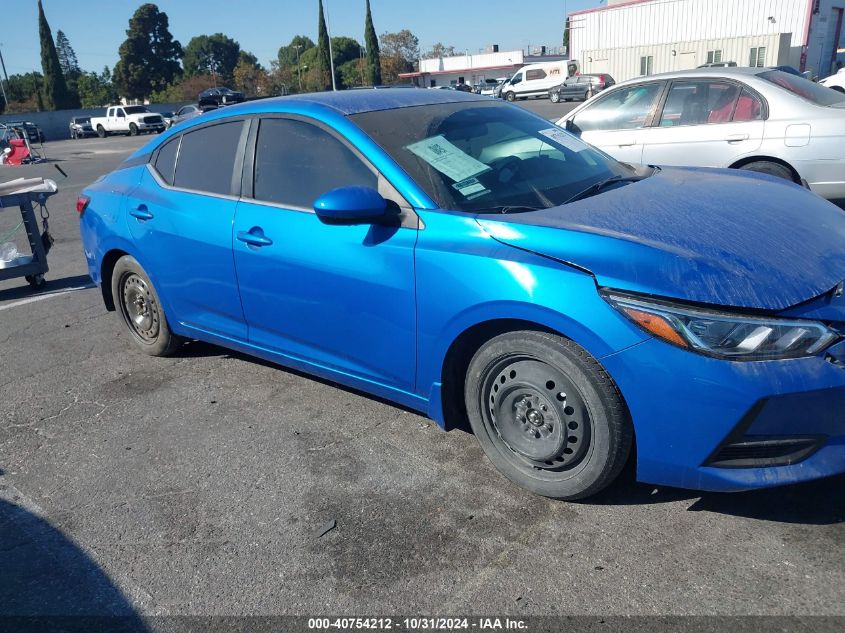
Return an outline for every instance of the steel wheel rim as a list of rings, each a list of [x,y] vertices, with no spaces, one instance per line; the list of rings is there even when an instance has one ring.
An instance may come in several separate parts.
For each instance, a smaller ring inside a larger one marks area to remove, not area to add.
[[[122,290],[122,299],[121,306],[124,317],[134,336],[144,343],[150,344],[155,342],[158,336],[160,327],[160,318],[158,306],[147,282],[135,273],[131,273],[123,278],[121,286]]]
[[[489,435],[500,440],[502,454],[518,465],[530,468],[539,474],[568,471],[582,464],[589,451],[592,427],[590,415],[583,396],[571,380],[559,369],[539,359],[528,356],[511,356],[497,361],[486,371],[481,390],[481,411]]]

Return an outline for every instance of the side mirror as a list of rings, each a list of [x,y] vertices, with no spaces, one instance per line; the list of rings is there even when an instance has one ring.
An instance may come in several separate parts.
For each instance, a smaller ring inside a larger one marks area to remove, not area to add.
[[[580,137],[581,133],[581,129],[575,124],[573,120],[570,119],[565,122],[565,130],[576,136]]]
[[[372,224],[384,219],[387,213],[388,203],[378,192],[371,188],[358,186],[349,186],[334,189],[320,196],[314,203],[314,210],[319,219],[326,224],[346,225],[365,224]]]

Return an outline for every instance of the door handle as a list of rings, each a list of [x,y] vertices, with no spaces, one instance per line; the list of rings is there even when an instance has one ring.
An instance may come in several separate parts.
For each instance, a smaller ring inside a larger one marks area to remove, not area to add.
[[[130,210],[129,214],[134,217],[140,221],[146,221],[154,218],[154,216],[147,208],[145,204],[140,204]]]
[[[636,139],[629,139],[631,140],[626,140],[622,142],[619,142],[618,147],[629,147],[637,145],[637,143]]]
[[[236,236],[238,240],[243,242],[251,246],[259,247],[272,245],[273,241],[264,235],[262,229],[256,227],[248,231],[239,231]]]
[[[732,143],[738,142],[749,139],[749,134],[733,134],[727,136],[726,139],[727,142]]]

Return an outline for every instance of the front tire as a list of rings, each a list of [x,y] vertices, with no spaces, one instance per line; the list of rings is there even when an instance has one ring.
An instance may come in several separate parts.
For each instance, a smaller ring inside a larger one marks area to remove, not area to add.
[[[516,98],[516,96],[514,92],[510,91],[505,94],[505,99],[510,102],[514,102]]]
[[[551,92],[549,97],[551,102],[554,103],[559,103],[560,101],[560,97],[559,93],[553,92]]]
[[[766,174],[774,176],[793,182],[795,182],[794,176],[791,170],[787,167],[781,164],[768,161],[755,161],[742,166],[740,169],[743,170]]]
[[[100,138],[104,138],[108,135],[106,131],[102,125],[98,125],[97,128],[97,133]]]
[[[592,496],[614,481],[626,463],[633,440],[633,428],[622,397],[612,380],[599,363],[577,344],[560,336],[536,331],[516,331],[495,337],[478,350],[470,363],[465,384],[465,400],[470,424],[485,453],[497,469],[514,483],[535,493],[552,498],[573,500]]]
[[[170,356],[183,344],[183,339],[172,333],[166,318],[158,295],[150,279],[138,262],[131,256],[125,255],[116,262],[112,275],[112,295],[118,311],[130,334],[130,338],[138,349],[152,356]]]
[[[135,123],[131,123],[129,127],[129,135],[132,136],[136,136],[139,134],[139,130],[136,124]]]

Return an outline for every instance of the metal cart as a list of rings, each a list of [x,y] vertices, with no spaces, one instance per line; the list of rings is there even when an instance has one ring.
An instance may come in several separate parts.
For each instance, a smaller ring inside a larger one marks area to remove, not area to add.
[[[9,265],[0,269],[0,281],[14,278],[23,277],[34,287],[39,288],[46,283],[44,275],[48,271],[47,254],[33,204],[37,203],[43,208],[47,198],[58,191],[55,181],[40,178],[20,179],[0,184],[0,213],[14,207],[19,208],[28,239],[32,255],[31,257],[17,257],[22,263]],[[48,217],[42,214],[42,219]]]

